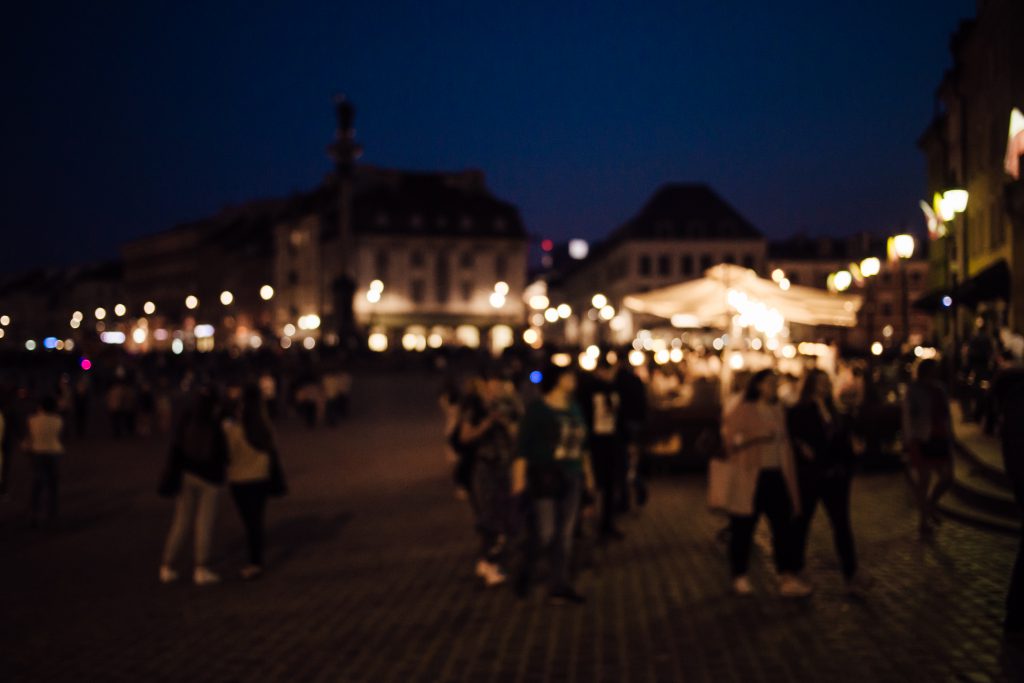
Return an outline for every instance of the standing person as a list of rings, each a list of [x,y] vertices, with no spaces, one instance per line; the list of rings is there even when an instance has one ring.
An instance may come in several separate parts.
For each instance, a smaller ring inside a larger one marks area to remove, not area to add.
[[[472,495],[475,502],[476,527],[481,540],[480,555],[476,565],[476,573],[489,587],[501,584],[507,579],[503,566],[504,550],[509,533],[508,523],[511,511],[509,498],[510,482],[509,470],[522,411],[515,393],[507,390],[505,382],[499,371],[491,370],[484,373],[475,391],[469,395],[463,405],[458,438],[463,444],[472,445],[475,456],[472,478]]]
[[[724,508],[730,515],[729,553],[734,591],[740,595],[752,594],[753,588],[747,575],[751,546],[758,519],[763,514],[767,516],[771,528],[774,560],[779,579],[779,593],[784,597],[803,597],[812,593],[812,588],[796,575],[796,562],[793,550],[793,520],[800,512],[800,500],[795,465],[787,434],[784,414],[777,400],[777,381],[773,370],[765,369],[754,374],[748,382],[741,401],[723,417],[723,444],[729,465]]]
[[[938,501],[949,489],[953,483],[952,422],[948,397],[938,378],[938,363],[932,359],[923,359],[917,366],[916,379],[908,385],[903,404],[903,436],[904,448],[907,453],[920,514],[919,531],[922,537],[929,537],[933,532],[933,524],[941,521],[935,508]],[[935,487],[931,488],[931,477],[934,472],[937,479]]]
[[[264,524],[267,496],[285,494],[283,475],[277,457],[277,451],[262,395],[258,386],[252,385],[244,389],[241,404],[235,415],[228,417],[222,425],[226,441],[228,461],[227,477],[235,504],[244,525],[248,549],[248,563],[241,571],[242,580],[250,580],[262,575],[264,562]]]
[[[848,591],[855,592],[864,586],[864,581],[858,577],[857,557],[850,519],[850,491],[853,473],[853,451],[849,416],[837,410],[832,395],[832,385],[828,375],[822,370],[816,368],[808,371],[797,401],[787,414],[787,423],[795,454],[802,513],[797,519],[795,533],[795,571],[799,573],[803,571],[810,528],[819,500],[823,505],[831,525],[834,543]]]
[[[75,425],[77,433],[79,437],[85,437],[87,430],[90,411],[90,383],[87,375],[84,371],[79,377],[75,383],[73,400],[75,417]]]
[[[623,492],[618,504],[620,511],[627,511],[629,507],[629,481],[630,469],[633,469],[633,483],[637,505],[641,506],[645,505],[648,497],[648,491],[645,479],[646,470],[643,449],[644,430],[648,416],[647,389],[642,379],[637,376],[628,360],[628,349],[624,349],[618,356],[618,365],[615,375],[614,384],[620,397],[622,409],[623,432],[627,450],[627,461],[618,474],[618,490]]]
[[[624,482],[621,473],[628,469],[628,459],[626,427],[622,418],[623,407],[621,398],[614,382],[615,370],[603,355],[595,370],[580,386],[580,403],[590,434],[589,449],[596,482],[600,490],[601,505],[599,527],[599,534],[603,540],[622,539],[625,535],[615,526],[615,517],[619,500],[628,494],[623,486]]]
[[[573,399],[576,388],[576,376],[573,370],[550,364],[543,372],[541,387],[543,397],[529,405],[521,423],[513,472],[512,492],[514,496],[527,495],[532,506],[536,524],[536,539],[549,556],[549,599],[554,603],[582,603],[586,601],[571,585],[569,576],[574,528],[584,486],[593,491],[593,479],[586,451],[586,426],[579,408]],[[530,544],[517,591],[523,595],[528,587],[533,561],[533,544]]]
[[[65,452],[60,438],[63,427],[63,419],[59,416],[55,399],[47,397],[41,401],[37,410],[27,420],[26,450],[32,459],[33,467],[33,481],[31,499],[31,524],[33,528],[42,523],[49,523],[54,520],[57,510],[58,472],[59,457]],[[46,513],[44,518],[43,511],[43,496],[47,498]]]
[[[173,436],[169,464],[159,491],[163,495],[176,495],[175,513],[166,541],[159,573],[160,582],[167,583],[177,580],[178,574],[173,567],[190,527],[194,523],[195,551],[193,579],[198,586],[217,583],[221,578],[209,569],[210,551],[220,489],[224,482],[226,466],[226,447],[224,433],[220,425],[220,408],[218,398],[213,388],[207,385],[199,388],[185,409]]]
[[[1011,482],[1019,512],[1024,520],[1024,369],[1019,362],[1001,368],[995,379],[992,392],[1001,420],[1000,436],[1005,470]],[[1007,595],[1004,629],[1008,634],[1024,634],[1024,534],[1020,540]]]

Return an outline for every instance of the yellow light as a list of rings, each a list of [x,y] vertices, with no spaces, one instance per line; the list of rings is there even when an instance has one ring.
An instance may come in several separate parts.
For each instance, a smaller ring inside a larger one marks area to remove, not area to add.
[[[506,297],[502,294],[496,291],[490,294],[489,298],[489,302],[492,307],[496,309],[500,309],[504,306],[506,301]]]
[[[544,317],[547,322],[553,323],[558,321],[559,317],[558,311],[554,308],[547,308],[544,313]]]
[[[750,347],[755,351],[761,351],[763,344],[761,338],[755,337],[750,342]]]
[[[592,357],[596,359],[600,357],[600,348],[596,345],[589,345],[585,351],[585,354]]]
[[[141,328],[136,328],[132,333],[132,337],[133,341],[137,344],[142,344],[146,341],[147,333],[145,329]]]
[[[194,295],[188,295],[185,300],[185,305],[187,309],[192,310],[196,309],[199,304],[198,298]]]
[[[901,234],[890,238],[891,248],[892,254],[901,259],[908,259],[912,257],[915,249],[915,242],[913,236],[908,234]]]
[[[782,354],[784,358],[791,359],[795,358],[797,354],[797,348],[792,344],[786,344],[782,349]]]
[[[262,286],[259,291],[259,294],[262,300],[267,301],[271,300],[273,297],[275,292],[273,287],[267,284]]]
[[[10,317],[7,315],[2,315],[4,316],[0,316],[0,325],[6,326],[10,324]]]
[[[654,360],[658,365],[663,365],[671,361],[671,352],[667,349],[660,349],[654,353]]]
[[[607,305],[608,301],[606,296],[602,294],[598,293],[593,296],[591,302],[594,308],[600,309]]]
[[[381,332],[374,332],[369,335],[368,340],[368,346],[371,351],[378,352],[383,352],[387,350],[388,346],[388,339],[387,335]]]
[[[572,360],[571,356],[567,353],[557,353],[551,356],[551,363],[558,367],[567,367],[571,364]]]
[[[104,320],[107,314],[105,309],[103,307],[99,307],[94,310],[94,315],[97,320]]]
[[[781,290],[786,291],[790,288],[791,283],[789,279],[783,277],[778,283]]]
[[[369,303],[378,303],[381,298],[381,291],[372,289],[366,292],[366,297]]]
[[[0,330],[0,339],[4,338],[5,332],[1,327]]]
[[[871,353],[876,356],[880,356],[883,351],[883,347],[882,342],[876,341],[871,344]]]
[[[643,351],[635,349],[629,352],[628,357],[629,364],[635,367],[639,367],[645,364],[646,360],[646,357]]]
[[[151,301],[146,301],[143,306],[143,310],[146,315],[151,315],[155,313],[156,309],[155,303]]]
[[[508,295],[509,291],[509,285],[503,281],[498,281],[494,286],[494,292],[504,297]]]
[[[733,352],[729,357],[729,365],[731,369],[735,370],[739,370],[743,368],[744,364],[744,358],[742,353],[737,352]]]
[[[80,327],[81,321],[73,318],[70,322],[70,327],[73,329],[77,329]]]
[[[84,317],[81,311],[75,310],[72,315],[72,320],[81,321]],[[6,316],[2,316],[4,317],[0,317],[0,324],[6,325],[9,322],[5,322]]]
[[[549,305],[549,300],[547,296],[540,294],[530,296],[529,303],[530,308],[538,311],[546,309]]]
[[[876,275],[880,272],[881,266],[880,260],[876,257],[868,257],[861,261],[860,266],[861,274],[865,277],[871,277]]]
[[[674,348],[669,351],[670,357],[670,361],[673,363],[679,363],[683,360],[684,354],[681,348]]]
[[[289,349],[292,345],[292,341],[290,337],[284,337],[280,340],[280,344],[283,349]]]
[[[437,333],[433,333],[428,336],[427,340],[427,344],[430,348],[435,349],[441,348],[443,344],[443,338],[441,334]]]
[[[558,306],[556,310],[559,318],[566,319],[572,314],[572,308],[567,304],[562,303]]]
[[[772,271],[771,277],[774,282],[779,283],[785,278],[785,274],[783,270],[779,268]]]
[[[715,350],[720,351],[724,348],[724,342],[721,337],[717,337],[712,341],[712,345]]]
[[[114,306],[114,312],[116,316],[124,316],[126,312],[126,305],[119,303]]]
[[[73,351],[75,347],[74,341],[72,339],[68,339],[64,341],[64,350],[69,351]]]
[[[526,344],[532,346],[538,342],[540,338],[539,332],[533,328],[529,328],[523,332],[523,339]]]
[[[851,272],[844,270],[842,270],[835,273],[835,276],[833,282],[837,291],[841,292],[846,290],[851,286],[853,278]]]
[[[233,295],[229,290],[225,290],[220,293],[219,299],[221,303],[226,306],[231,304],[233,301]]]
[[[379,279],[376,279],[371,282],[369,287],[371,291],[383,292],[384,286],[383,282]]]
[[[303,347],[307,350],[312,350],[315,346],[315,339],[312,337],[306,337],[302,343]]]
[[[608,364],[613,366],[617,364],[619,359],[618,354],[614,350],[610,350],[606,356],[606,360]]]
[[[579,354],[578,361],[581,368],[586,371],[593,371],[597,366],[597,358],[586,353]]]
[[[283,328],[283,332],[286,337],[290,337],[296,334],[296,328],[294,324],[288,322]]]
[[[319,316],[315,314],[309,314],[305,316],[306,320],[306,329],[310,330],[314,330],[318,329],[321,325],[321,320]]]
[[[602,320],[609,321],[615,317],[615,309],[610,305],[605,305],[599,310],[599,315]]]
[[[967,190],[961,189],[950,189],[943,193],[942,199],[946,206],[954,213],[961,213],[965,211],[968,204],[969,194]]]

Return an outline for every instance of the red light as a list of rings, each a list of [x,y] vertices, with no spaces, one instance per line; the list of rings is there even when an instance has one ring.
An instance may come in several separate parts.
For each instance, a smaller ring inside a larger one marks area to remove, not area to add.
[[[86,371],[91,370],[92,364],[90,360],[86,358],[82,358],[80,362],[80,366],[82,370]]]
[[[546,252],[552,251],[553,247],[553,241],[550,239],[544,239],[541,243],[542,250]]]

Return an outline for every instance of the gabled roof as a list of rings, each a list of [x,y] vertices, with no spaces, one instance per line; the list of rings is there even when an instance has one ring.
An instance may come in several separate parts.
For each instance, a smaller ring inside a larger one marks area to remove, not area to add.
[[[749,222],[706,184],[669,183],[659,188],[643,207],[640,212],[613,232],[607,241],[614,242],[625,239],[720,239],[741,240],[762,238],[762,234]]]

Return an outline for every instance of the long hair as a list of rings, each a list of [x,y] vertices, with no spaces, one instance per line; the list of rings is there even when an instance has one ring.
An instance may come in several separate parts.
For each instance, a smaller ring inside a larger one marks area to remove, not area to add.
[[[798,401],[800,403],[809,403],[815,400],[816,387],[819,376],[828,376],[825,372],[819,368],[812,368],[806,372]],[[834,412],[834,405],[831,393],[825,397],[825,405],[830,411]]]
[[[768,368],[760,370],[749,379],[744,392],[744,401],[749,402],[756,402],[760,396],[760,385],[770,376],[774,376],[774,370]]]
[[[246,439],[252,446],[258,450],[266,452],[271,451],[274,447],[274,441],[266,411],[266,407],[258,386],[251,384],[244,388],[242,400],[241,421]]]

